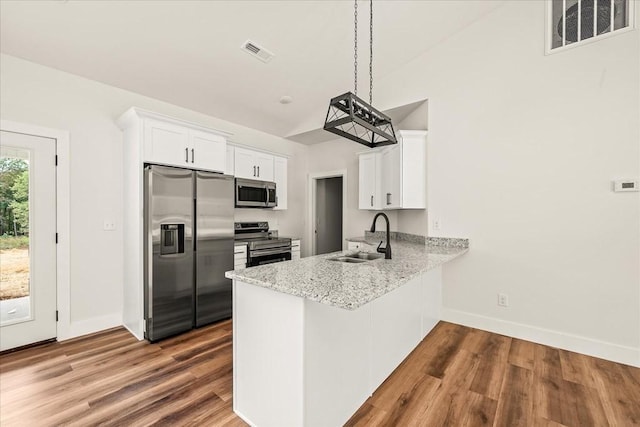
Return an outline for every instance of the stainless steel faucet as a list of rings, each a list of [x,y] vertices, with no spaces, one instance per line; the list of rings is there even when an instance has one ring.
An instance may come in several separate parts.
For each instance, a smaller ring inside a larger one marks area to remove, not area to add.
[[[370,232],[375,232],[376,219],[380,216],[384,217],[386,224],[386,236],[387,242],[385,248],[381,248],[382,240],[377,248],[377,252],[385,254],[385,259],[392,259],[392,255],[390,241],[390,225],[389,220],[386,214],[381,212],[376,214],[371,225]]]

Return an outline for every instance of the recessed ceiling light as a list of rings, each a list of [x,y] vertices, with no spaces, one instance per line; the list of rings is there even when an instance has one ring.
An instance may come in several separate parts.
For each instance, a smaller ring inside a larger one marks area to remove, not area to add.
[[[293,98],[290,96],[285,96],[287,95],[283,96],[282,96],[279,101],[282,104],[289,104],[293,102]]]

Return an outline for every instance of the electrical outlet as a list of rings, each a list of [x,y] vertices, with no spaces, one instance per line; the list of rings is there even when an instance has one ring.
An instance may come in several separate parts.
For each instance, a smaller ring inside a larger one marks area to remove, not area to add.
[[[104,220],[103,229],[105,231],[115,231],[116,229],[116,225],[114,221],[110,220]]]
[[[509,300],[508,295],[502,293],[498,293],[498,305],[504,307],[508,307],[509,305]]]
[[[434,219],[432,223],[434,232],[435,231],[440,230],[441,226],[441,223],[439,219]]]

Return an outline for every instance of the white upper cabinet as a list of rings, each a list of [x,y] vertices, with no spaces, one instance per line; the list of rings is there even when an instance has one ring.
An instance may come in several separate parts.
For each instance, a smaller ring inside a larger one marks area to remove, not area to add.
[[[225,174],[230,175],[235,175],[235,147],[231,145],[227,145],[226,150],[226,163]]]
[[[151,119],[144,119],[144,160],[148,162],[173,165],[179,165],[187,167],[190,159],[189,154],[189,141],[188,129],[180,126]]]
[[[288,189],[287,186],[288,178],[287,180],[288,175],[287,170],[288,162],[287,158],[276,156],[274,158],[274,181],[276,184],[276,189],[277,205],[273,210],[287,210]]]
[[[381,201],[383,209],[398,209],[402,207],[401,165],[402,147],[396,144],[383,151],[381,155],[382,183]]]
[[[224,173],[226,169],[226,161],[227,157],[226,146],[226,139],[221,136],[196,130],[189,130],[189,136],[191,161],[194,168],[199,169],[205,169]]]
[[[257,169],[257,179],[265,181],[274,181],[274,156],[266,153],[258,152],[255,157],[255,161]]]
[[[392,209],[426,209],[426,131],[397,131],[398,144],[382,147],[373,151],[360,154],[359,159],[360,172],[359,177],[359,208],[371,210]]]
[[[274,156],[269,154],[239,147],[235,147],[235,159],[234,163],[235,167],[235,177],[267,181],[274,181]]]
[[[226,138],[220,135],[152,118],[144,118],[143,157],[144,162],[168,165],[219,172],[225,172],[227,155],[226,150]]]
[[[377,210],[381,209],[380,191],[381,175],[381,155],[378,151],[359,155],[359,209]]]

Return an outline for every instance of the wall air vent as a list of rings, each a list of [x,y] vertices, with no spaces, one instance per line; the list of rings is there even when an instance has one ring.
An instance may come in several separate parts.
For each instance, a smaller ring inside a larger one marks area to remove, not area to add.
[[[564,50],[566,48],[584,44],[628,30],[633,29],[634,25],[633,19],[634,15],[634,0],[547,0],[547,53]]]
[[[241,49],[251,55],[265,63],[270,61],[273,58],[274,54],[266,49],[251,41],[248,40],[242,44]]]

